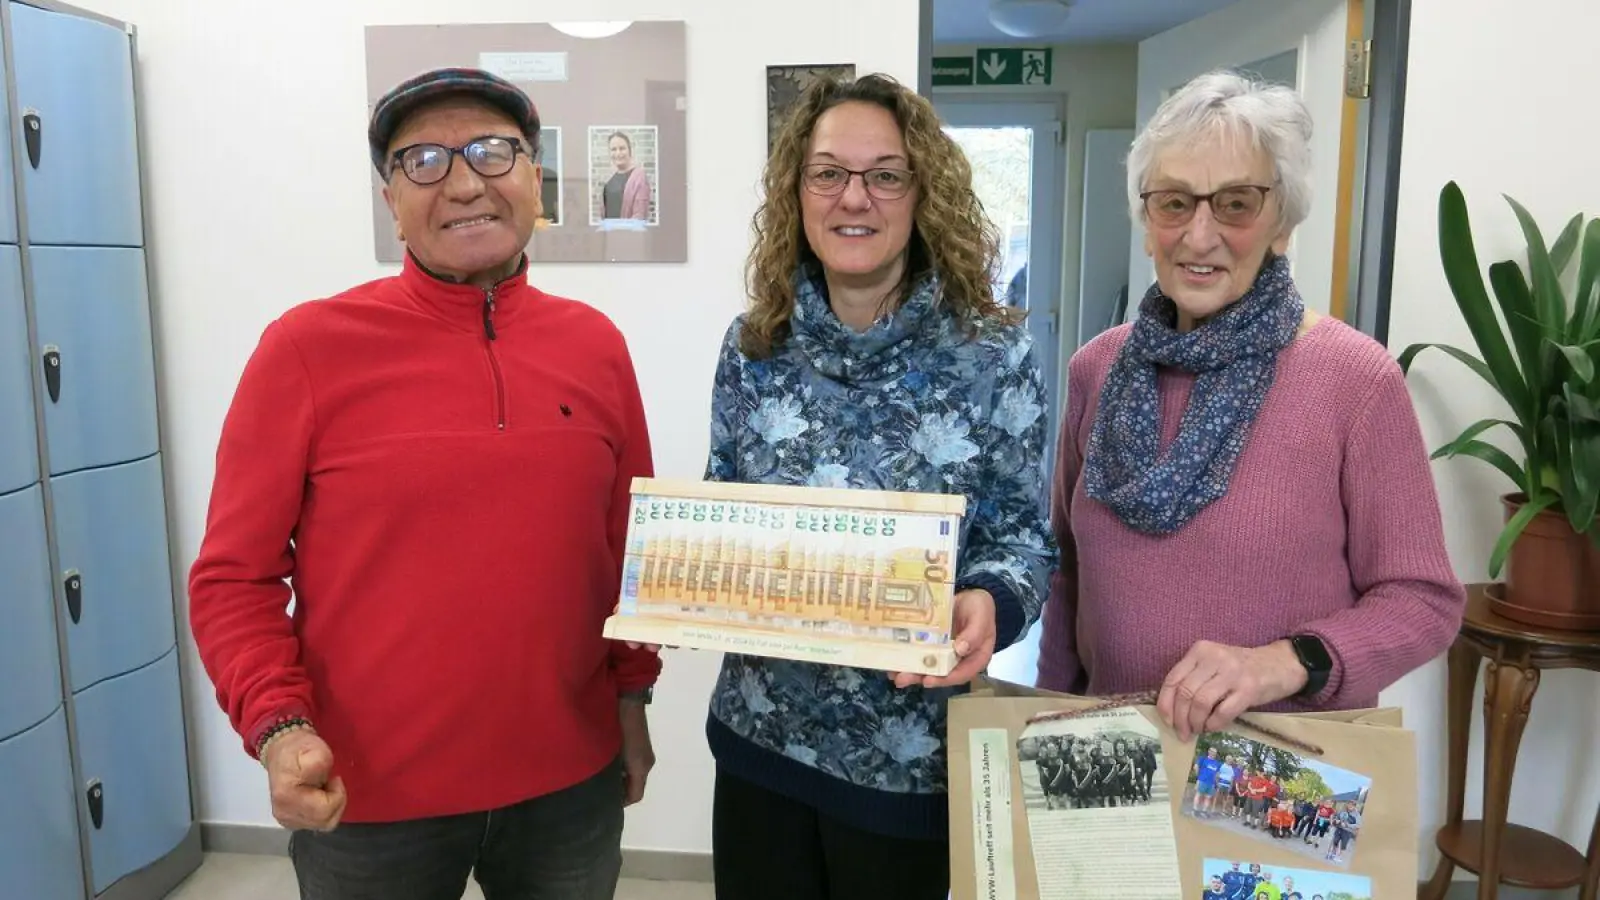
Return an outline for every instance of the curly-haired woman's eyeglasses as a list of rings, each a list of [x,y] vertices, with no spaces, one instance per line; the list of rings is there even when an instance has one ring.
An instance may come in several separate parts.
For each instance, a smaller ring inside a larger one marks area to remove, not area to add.
[[[882,167],[869,169],[864,171],[853,170],[834,164],[816,163],[804,166],[802,173],[803,184],[807,190],[820,196],[835,196],[844,192],[853,177],[859,175],[867,192],[877,200],[894,200],[903,197],[913,184],[914,175],[910,170]]]

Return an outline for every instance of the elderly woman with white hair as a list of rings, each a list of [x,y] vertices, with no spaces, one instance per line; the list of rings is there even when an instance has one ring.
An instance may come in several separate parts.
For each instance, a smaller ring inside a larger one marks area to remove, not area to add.
[[[1246,710],[1299,711],[1372,707],[1382,689],[1446,650],[1459,626],[1466,597],[1448,558],[1428,455],[1402,374],[1384,347],[1344,323],[1307,308],[1293,281],[1286,246],[1310,209],[1310,115],[1295,91],[1216,71],[1196,79],[1167,99],[1132,145],[1128,163],[1129,208],[1142,225],[1156,275],[1132,322],[1104,332],[1072,357],[1053,488],[1052,521],[1062,556],[1042,618],[1039,686],[1094,696],[1156,691],[1159,713],[1183,739],[1225,726]]]

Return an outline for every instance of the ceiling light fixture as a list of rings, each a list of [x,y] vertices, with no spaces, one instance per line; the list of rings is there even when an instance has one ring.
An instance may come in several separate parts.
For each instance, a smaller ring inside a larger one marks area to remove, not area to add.
[[[553,22],[549,24],[557,30],[567,35],[579,38],[596,39],[610,37],[620,33],[632,25],[632,21],[581,21],[579,22]]]
[[[989,10],[990,21],[1000,31],[1010,36],[1020,38],[1036,38],[1058,32],[1067,22],[1073,0],[991,0]]]

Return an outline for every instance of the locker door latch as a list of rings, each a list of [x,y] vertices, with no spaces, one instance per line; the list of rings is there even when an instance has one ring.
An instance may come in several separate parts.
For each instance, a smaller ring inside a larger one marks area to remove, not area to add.
[[[65,574],[64,585],[66,600],[71,621],[76,625],[80,621],[82,609],[82,577],[80,572],[70,568]]]
[[[30,164],[35,170],[39,169],[42,150],[42,119],[37,109],[24,108],[22,122],[26,149]]]
[[[55,345],[46,345],[43,349],[43,365],[47,391],[52,403],[59,402],[61,387],[61,375],[62,355],[59,347]]]
[[[88,783],[87,796],[87,803],[93,825],[97,831],[103,827],[104,804],[104,789],[100,779],[93,779]]]

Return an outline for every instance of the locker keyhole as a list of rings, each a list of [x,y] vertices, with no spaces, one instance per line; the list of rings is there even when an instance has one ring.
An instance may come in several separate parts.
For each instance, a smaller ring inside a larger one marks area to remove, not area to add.
[[[104,804],[104,787],[98,778],[89,782],[87,793],[87,802],[93,826],[97,831],[103,827]]]
[[[42,120],[38,112],[34,110],[25,110],[23,117],[23,127],[26,150],[30,164],[35,170],[39,169],[42,150]]]
[[[75,570],[68,570],[64,582],[65,595],[71,620],[75,625],[80,621],[82,609],[82,574]]]
[[[59,402],[61,390],[61,378],[62,356],[58,346],[52,345],[46,345],[43,352],[44,374],[46,382],[47,392],[52,403]]]

